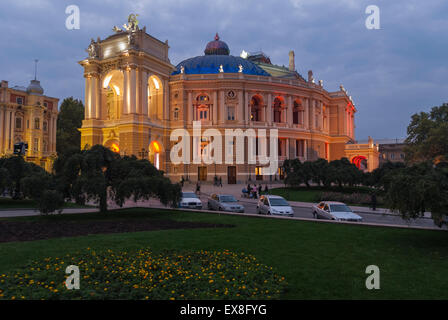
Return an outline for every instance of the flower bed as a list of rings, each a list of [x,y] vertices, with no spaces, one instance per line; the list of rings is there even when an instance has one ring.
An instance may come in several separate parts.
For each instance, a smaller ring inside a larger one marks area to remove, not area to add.
[[[146,248],[136,252],[117,252],[110,250],[98,252],[88,249],[84,252],[62,257],[48,258],[35,262],[15,272],[0,275],[0,299],[147,299],[151,300],[184,299],[277,299],[286,287],[285,279],[274,272],[272,268],[259,263],[254,256],[227,251],[165,252],[156,255]],[[67,290],[65,282],[68,275],[64,272],[69,265],[79,266],[80,276],[80,290]]]

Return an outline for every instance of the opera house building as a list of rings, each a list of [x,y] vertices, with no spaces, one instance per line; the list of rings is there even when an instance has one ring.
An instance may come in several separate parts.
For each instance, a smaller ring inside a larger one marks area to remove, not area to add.
[[[255,130],[265,129],[268,135],[272,128],[278,130],[277,150],[279,165],[286,159],[298,158],[303,161],[323,158],[329,161],[347,156],[346,149],[354,140],[354,121],[356,108],[342,85],[338,91],[330,92],[325,89],[322,81],[315,80],[311,71],[304,77],[296,71],[293,51],[289,52],[289,67],[274,65],[264,53],[232,55],[228,45],[217,36],[211,41],[204,44],[204,54],[184,60],[175,66],[170,62],[168,41],[163,42],[146,33],[146,27],[141,29],[133,22],[124,30],[114,27],[115,33],[105,39],[92,40],[87,50],[88,58],[79,62],[84,69],[85,85],[85,119],[80,130],[82,135],[81,148],[102,144],[123,155],[134,155],[139,158],[148,159],[174,181],[185,179],[192,181],[213,181],[214,176],[221,177],[224,183],[234,183],[258,180],[270,181],[283,178],[281,167],[273,174],[263,176],[262,164],[248,162],[240,163],[174,163],[169,155],[176,142],[169,138],[175,129],[183,129],[190,133],[189,139],[193,140],[193,124],[200,122],[202,131],[212,128],[223,132],[227,129]],[[189,156],[193,159],[193,153],[203,153],[211,139],[202,138],[194,151],[194,143],[189,144]],[[375,166],[372,160],[366,155],[369,168]],[[244,148],[248,147],[248,141],[244,139]],[[357,152],[351,152],[350,157],[356,156]],[[222,143],[223,153],[226,146]]]

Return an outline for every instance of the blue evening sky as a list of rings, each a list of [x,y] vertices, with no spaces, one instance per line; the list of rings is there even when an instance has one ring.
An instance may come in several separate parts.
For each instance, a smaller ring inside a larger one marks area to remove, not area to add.
[[[427,110],[448,101],[448,1],[444,0],[198,0],[98,0],[92,1],[62,0],[1,0],[0,5],[0,78],[9,81],[11,86],[17,85],[26,86],[34,76],[34,59],[39,59],[38,77],[47,95],[63,98],[67,97],[84,98],[84,79],[78,62],[87,56],[86,50],[91,38],[105,38],[112,33],[112,26],[126,24],[128,13],[138,13],[141,27],[146,26],[149,33],[163,41],[169,39],[171,63],[175,65],[184,59],[202,54],[206,44],[218,31],[222,40],[228,44],[233,55],[239,55],[243,49],[250,52],[263,50],[275,65],[288,65],[288,50],[295,50],[297,69],[305,78],[308,70],[312,69],[317,80],[322,79],[327,90],[336,91],[342,83],[353,98],[358,111],[356,118],[356,138],[362,141],[370,135],[376,139],[406,137],[406,128],[413,113]],[[67,30],[65,26],[67,5],[77,5],[81,11],[80,30]],[[376,5],[380,8],[381,30],[368,30],[365,26],[367,5]]]

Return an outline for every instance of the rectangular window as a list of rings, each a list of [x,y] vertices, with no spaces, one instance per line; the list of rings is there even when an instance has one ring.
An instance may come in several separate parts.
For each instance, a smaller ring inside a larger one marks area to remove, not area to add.
[[[17,97],[16,99],[16,103],[22,105],[23,105],[23,98],[21,97]]]
[[[233,107],[227,107],[227,120],[235,120],[235,108]]]
[[[16,121],[15,128],[21,130],[22,128],[22,118],[16,118]]]
[[[296,157],[303,157],[304,155],[304,140],[296,140]]]
[[[36,138],[34,140],[34,145],[33,150],[37,152],[38,150],[39,152],[39,140],[40,139]]]

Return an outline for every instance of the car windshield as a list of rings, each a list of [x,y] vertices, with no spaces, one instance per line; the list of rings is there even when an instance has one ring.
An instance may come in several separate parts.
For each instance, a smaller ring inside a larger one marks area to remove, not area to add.
[[[352,210],[347,206],[343,204],[333,204],[329,206],[331,207],[330,208],[331,212],[352,212]]]
[[[182,198],[197,198],[197,195],[195,193],[191,192],[183,192],[182,194]]]
[[[237,202],[237,201],[234,196],[230,195],[219,196],[220,202]]]
[[[281,198],[270,198],[270,202],[271,206],[289,206],[289,204],[287,203],[285,199]]]

